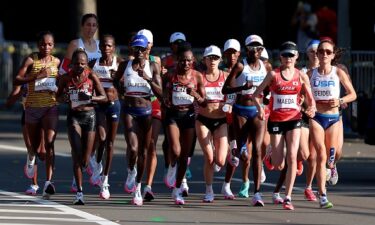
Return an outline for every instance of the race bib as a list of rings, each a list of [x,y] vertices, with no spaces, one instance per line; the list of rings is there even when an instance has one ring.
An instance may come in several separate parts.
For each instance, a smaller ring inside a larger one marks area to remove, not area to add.
[[[273,110],[284,109],[294,109],[299,110],[299,108],[297,100],[297,95],[279,95],[275,94],[273,97]]]
[[[57,89],[56,82],[56,78],[54,77],[45,77],[47,78],[43,78],[35,80],[35,86],[34,90],[37,91],[56,91]]]

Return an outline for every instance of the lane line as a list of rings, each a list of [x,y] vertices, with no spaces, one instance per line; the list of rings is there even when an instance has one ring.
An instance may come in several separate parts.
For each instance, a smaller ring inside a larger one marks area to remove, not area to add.
[[[49,207],[54,208],[60,210],[65,213],[70,215],[74,215],[82,218],[86,220],[78,219],[73,219],[72,220],[67,222],[90,222],[99,224],[104,225],[118,225],[118,223],[113,222],[101,217],[79,210],[69,207],[65,205],[58,204],[58,203],[42,199],[37,198],[37,197],[25,195],[21,195],[18,193],[8,192],[0,189],[0,194],[13,197],[16,198],[21,198],[23,199],[32,201],[36,203],[44,205],[48,205]],[[45,220],[49,220],[51,218],[44,218]],[[52,218],[58,220],[61,218]],[[22,206],[29,206],[26,204]],[[33,218],[31,217],[26,217],[31,219]],[[68,219],[63,219],[66,220],[70,220]]]

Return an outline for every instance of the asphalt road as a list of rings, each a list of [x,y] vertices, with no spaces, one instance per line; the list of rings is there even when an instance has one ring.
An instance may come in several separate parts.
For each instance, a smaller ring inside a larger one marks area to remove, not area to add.
[[[328,186],[329,199],[335,204],[333,209],[320,209],[317,202],[308,202],[303,199],[303,192],[305,179],[303,175],[297,178],[293,195],[294,211],[286,211],[279,205],[273,205],[271,201],[272,191],[278,177],[278,172],[266,171],[267,179],[262,186],[262,192],[266,205],[262,208],[251,206],[250,199],[237,198],[233,200],[224,200],[220,192],[225,170],[215,174],[215,181],[213,187],[216,194],[214,203],[202,203],[205,188],[203,177],[203,160],[201,151],[198,145],[190,167],[193,175],[192,179],[188,181],[190,193],[184,206],[176,206],[171,198],[171,190],[167,189],[162,181],[163,173],[163,160],[160,150],[158,155],[159,163],[152,190],[156,193],[156,199],[152,202],[145,202],[143,206],[139,207],[130,204],[132,196],[123,192],[123,184],[126,177],[125,142],[120,128],[116,142],[115,154],[109,180],[111,195],[110,200],[101,200],[98,195],[99,189],[90,185],[88,181],[89,176],[85,174],[84,192],[86,205],[82,206],[74,206],[72,202],[74,194],[69,192],[72,178],[71,160],[69,154],[69,145],[64,126],[64,117],[61,116],[60,127],[55,146],[57,152],[55,173],[53,179],[57,192],[49,201],[41,200],[41,190],[36,197],[26,196],[24,192],[29,184],[23,173],[23,168],[26,158],[25,149],[20,131],[19,112],[0,112],[0,224],[159,224],[311,224],[374,224],[375,218],[375,147],[363,144],[362,140],[347,140],[344,146],[344,159],[338,163],[339,177],[339,183],[335,186]],[[237,193],[241,185],[241,172],[237,170],[232,185],[232,192]],[[45,177],[44,164],[40,162],[39,173],[39,186],[43,186]],[[160,135],[159,142],[163,139]]]

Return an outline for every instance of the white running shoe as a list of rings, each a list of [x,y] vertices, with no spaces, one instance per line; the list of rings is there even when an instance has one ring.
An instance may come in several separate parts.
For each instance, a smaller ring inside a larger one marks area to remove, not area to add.
[[[261,168],[262,168],[261,175],[261,183],[264,183],[266,180],[266,175],[264,169],[264,167],[263,162]]]
[[[107,183],[103,183],[99,186],[101,187],[100,193],[99,195],[101,199],[105,199],[106,200],[110,198],[109,186],[111,186]]]
[[[189,188],[187,183],[187,179],[185,177],[182,181],[180,188],[181,192],[182,192],[182,196],[184,197],[188,197],[189,192]]]
[[[227,155],[227,160],[230,165],[234,167],[238,167],[239,163],[239,158],[235,155],[236,149],[233,149],[229,151]]]
[[[334,166],[331,170],[330,168],[330,179],[328,181],[329,184],[332,185],[336,185],[338,181],[338,173],[337,168],[335,163]]]
[[[46,200],[50,199],[50,196],[54,194],[55,194],[56,191],[54,186],[51,181],[46,181],[43,189],[43,193],[42,195],[43,199],[48,199]]]
[[[146,185],[144,188],[143,193],[143,199],[147,201],[151,201],[155,199],[155,196],[153,192],[152,193],[152,189],[151,186]]]
[[[139,206],[143,205],[143,200],[140,188],[136,188],[135,192],[133,194],[132,204],[135,205]]]
[[[235,199],[235,197],[230,188],[230,183],[223,182],[223,183],[222,187],[221,192],[224,196],[224,199],[231,200]]]
[[[175,187],[176,183],[176,176],[177,168],[177,164],[173,167],[170,165],[169,165],[167,173],[164,179],[164,182],[168,188],[172,188]]]
[[[89,176],[92,176],[93,172],[96,167],[97,164],[95,154],[94,155],[90,157],[88,165],[86,168],[86,171]]]
[[[77,186],[76,181],[74,175],[73,178],[70,191],[73,193],[76,193],[78,189]]]
[[[216,163],[214,163],[213,168],[214,168],[214,172],[219,172],[221,169],[220,165],[219,167]]]
[[[208,191],[208,192],[206,191],[203,201],[203,202],[208,203],[212,203],[214,200],[214,195],[213,191]]]
[[[282,197],[281,197],[279,192],[275,193],[275,191],[272,196],[273,203],[276,204],[283,204],[284,201]]]
[[[175,202],[176,205],[184,205],[185,203],[184,199],[180,190],[180,188],[177,188],[175,187],[172,192],[172,197]]]
[[[103,168],[101,161],[100,163],[97,163],[89,180],[90,184],[94,185],[95,186],[99,186],[99,185],[101,181],[101,175]]]
[[[328,182],[330,180],[331,176],[331,170],[328,168],[326,168],[326,181]]]
[[[131,171],[129,167],[128,169],[128,173],[126,181],[124,185],[124,189],[127,193],[131,193],[135,192],[136,188],[136,182],[137,170],[135,166]]]
[[[28,154],[27,156],[27,161],[24,167],[24,172],[27,178],[31,179],[35,176],[36,170],[35,161],[36,157],[34,155],[31,161]]]
[[[36,195],[38,190],[39,190],[39,186],[37,185],[35,185],[31,184],[25,192],[27,195],[31,195],[35,196]]]
[[[252,199],[252,205],[254,206],[258,206],[263,207],[264,205],[264,203],[261,196],[260,192],[256,192],[258,193],[255,193]]]
[[[86,204],[84,202],[83,193],[81,192],[77,192],[75,197],[73,201],[73,204],[76,205],[82,205]]]

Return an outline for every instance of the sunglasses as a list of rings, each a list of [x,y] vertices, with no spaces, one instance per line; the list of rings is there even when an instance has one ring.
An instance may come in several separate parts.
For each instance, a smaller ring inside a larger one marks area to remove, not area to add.
[[[334,54],[333,53],[333,51],[328,49],[318,49],[317,53],[323,55],[324,55],[324,53],[328,55]]]
[[[247,50],[252,51],[261,52],[264,48],[265,47],[259,46],[246,46]]]
[[[283,57],[286,58],[293,58],[295,55],[291,53],[284,53],[280,55]]]
[[[210,56],[206,56],[209,60],[216,61],[220,59],[220,57],[215,55],[208,55]]]
[[[141,46],[137,46],[132,48],[134,52],[140,52],[138,51],[142,52],[145,52],[147,48],[139,47]]]

